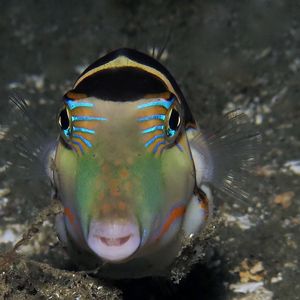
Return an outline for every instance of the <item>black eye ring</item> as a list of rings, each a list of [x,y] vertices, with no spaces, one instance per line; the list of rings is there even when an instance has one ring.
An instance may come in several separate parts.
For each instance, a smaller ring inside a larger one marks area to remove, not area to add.
[[[67,108],[65,107],[64,107],[59,114],[58,119],[58,123],[63,133],[63,137],[66,138],[70,138],[71,134],[71,121],[69,112]]]
[[[181,125],[181,118],[179,110],[175,107],[172,107],[169,112],[167,118],[166,130],[166,134],[167,138],[171,138],[171,139],[176,136],[178,132]]]

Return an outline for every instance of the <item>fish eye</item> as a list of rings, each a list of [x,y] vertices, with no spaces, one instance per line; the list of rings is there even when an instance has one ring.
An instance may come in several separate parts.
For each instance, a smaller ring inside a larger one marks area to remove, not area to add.
[[[181,123],[181,119],[179,111],[174,107],[172,107],[168,115],[167,121],[166,132],[167,137],[170,138],[174,137],[177,133],[180,127]]]
[[[71,134],[71,125],[69,113],[66,107],[64,108],[63,108],[59,114],[58,119],[58,123],[63,133],[63,136],[69,138]]]

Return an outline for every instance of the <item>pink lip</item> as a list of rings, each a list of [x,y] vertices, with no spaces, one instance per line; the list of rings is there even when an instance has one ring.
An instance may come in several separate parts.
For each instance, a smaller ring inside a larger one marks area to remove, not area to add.
[[[100,239],[100,241],[108,246],[121,246],[127,242],[130,239],[131,235],[125,236],[126,237],[114,238],[110,238],[102,236],[94,235],[93,237],[97,239]]]
[[[120,261],[126,259],[132,255],[138,248],[140,244],[140,237],[139,228],[136,222],[112,222],[92,221],[90,224],[89,232],[87,241],[90,248],[96,254],[104,260],[115,262]]]

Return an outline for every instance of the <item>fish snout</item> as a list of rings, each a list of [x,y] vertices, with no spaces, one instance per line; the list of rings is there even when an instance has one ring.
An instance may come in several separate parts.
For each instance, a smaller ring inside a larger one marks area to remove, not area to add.
[[[125,259],[131,256],[138,249],[141,240],[139,226],[136,221],[106,221],[92,220],[90,224],[88,237],[87,241],[88,245],[92,251],[104,260],[113,262],[117,262]]]

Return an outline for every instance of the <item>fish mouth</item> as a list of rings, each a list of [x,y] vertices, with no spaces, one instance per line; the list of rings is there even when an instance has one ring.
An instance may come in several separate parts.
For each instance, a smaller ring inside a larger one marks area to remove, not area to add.
[[[89,231],[87,242],[90,249],[97,255],[102,259],[107,261],[114,262],[118,262],[124,260],[128,258],[135,253],[139,246],[141,240],[139,231],[139,227],[136,222],[111,222],[91,221]]]
[[[95,235],[94,236],[95,238],[100,239],[102,243],[106,244],[108,246],[120,246],[124,244],[130,239],[131,235],[125,236],[126,237],[113,238],[109,238],[101,236]]]

